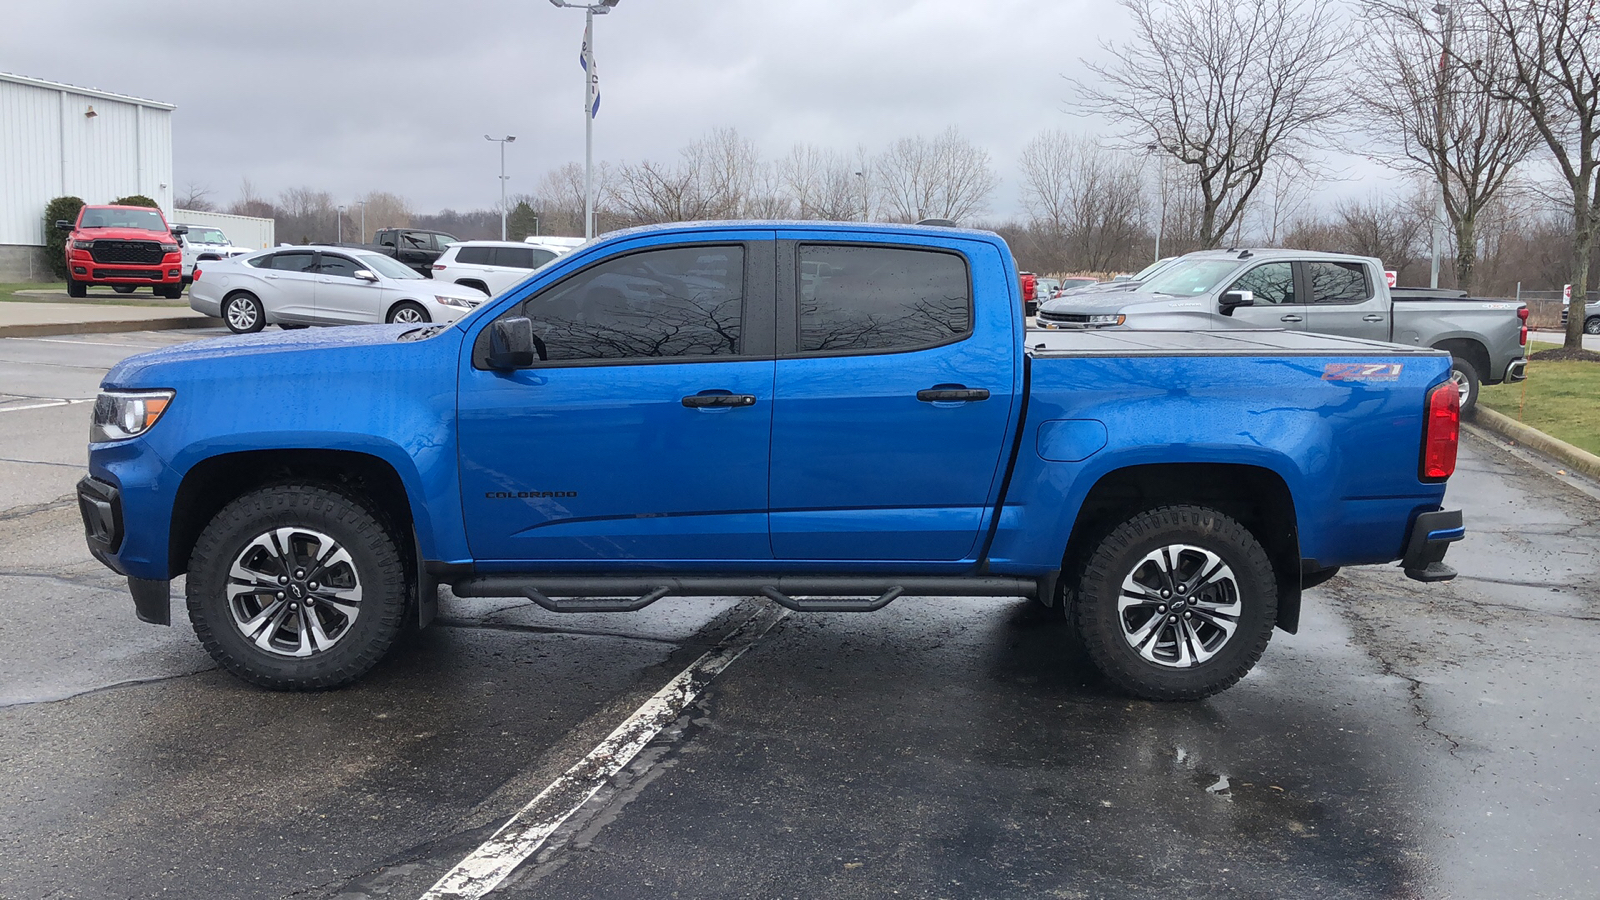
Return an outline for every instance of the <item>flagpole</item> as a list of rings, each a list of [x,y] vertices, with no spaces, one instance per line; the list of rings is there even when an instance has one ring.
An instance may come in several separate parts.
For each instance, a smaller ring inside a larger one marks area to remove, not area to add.
[[[594,235],[594,207],[592,164],[592,145],[593,135],[595,70],[593,39],[593,9],[586,9],[586,24],[584,41],[586,57],[588,64],[585,68],[585,103],[584,107],[585,127],[585,239],[592,239]]]

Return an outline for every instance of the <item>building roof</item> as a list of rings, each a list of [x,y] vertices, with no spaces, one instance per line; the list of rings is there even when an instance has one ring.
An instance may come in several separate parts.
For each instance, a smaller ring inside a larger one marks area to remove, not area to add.
[[[151,108],[171,111],[177,107],[173,104],[90,88],[82,87],[3,72],[0,72],[0,81],[4,81],[66,92],[78,95],[122,102]]]

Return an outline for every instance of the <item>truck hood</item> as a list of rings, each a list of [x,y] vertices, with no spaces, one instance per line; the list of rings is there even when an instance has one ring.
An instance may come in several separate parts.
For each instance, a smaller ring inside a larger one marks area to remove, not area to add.
[[[319,357],[330,365],[343,364],[383,348],[393,352],[460,332],[447,325],[404,325],[399,324],[328,327],[233,336],[192,342],[130,357],[113,367],[101,382],[103,388],[171,387],[188,380],[192,370],[216,372],[215,365],[224,365],[235,371],[258,369],[265,375],[302,368],[301,361]]]
[[[1158,330],[1201,330],[1238,329],[1238,322],[1213,312],[1210,299],[1205,296],[1187,297],[1134,290],[1125,292],[1103,292],[1080,295],[1069,295],[1041,304],[1038,311],[1041,321],[1049,321],[1051,315],[1072,317],[1122,314],[1127,316],[1124,328]],[[1073,327],[1069,320],[1065,327]]]
[[[176,240],[167,232],[121,227],[92,227],[75,230],[71,236],[73,240],[140,240],[172,243]]]

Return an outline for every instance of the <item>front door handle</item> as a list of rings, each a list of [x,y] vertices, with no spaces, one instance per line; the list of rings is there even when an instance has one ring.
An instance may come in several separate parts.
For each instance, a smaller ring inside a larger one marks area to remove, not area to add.
[[[1363,321],[1371,323],[1380,322],[1384,320],[1384,316],[1377,314],[1370,314],[1363,317]]]
[[[756,396],[747,394],[737,394],[721,391],[708,391],[683,397],[681,402],[684,407],[693,408],[741,407],[753,406],[756,402]]]
[[[1284,322],[1295,323],[1303,321],[1302,317],[1300,315],[1292,314],[1288,314],[1281,317],[1280,321]]]
[[[981,401],[989,398],[990,392],[986,389],[971,389],[960,386],[954,386],[920,390],[916,394],[918,401],[929,402],[962,402]]]

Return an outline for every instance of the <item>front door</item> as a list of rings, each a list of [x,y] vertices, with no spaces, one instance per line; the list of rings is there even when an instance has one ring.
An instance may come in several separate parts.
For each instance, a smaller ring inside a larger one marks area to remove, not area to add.
[[[355,273],[365,267],[354,259],[340,254],[321,252],[317,268],[318,273],[315,300],[318,316],[323,321],[338,324],[364,324],[382,322],[384,311],[382,307],[385,292],[381,286],[374,282],[356,278]]]
[[[1008,269],[990,245],[953,241],[949,250],[840,242],[799,232],[780,244],[780,319],[771,469],[771,533],[774,556],[784,560],[958,561],[977,553],[986,511],[994,502],[1018,374]],[[989,302],[974,308],[974,285]]]
[[[541,358],[531,367],[511,372],[489,370],[484,364],[490,326],[486,322],[461,370],[459,410],[460,469],[470,548],[479,564],[542,562],[617,571],[619,562],[666,566],[704,561],[769,561],[767,474],[773,407],[772,232],[734,232],[705,245],[626,249],[538,291],[501,314],[532,319]]]
[[[1232,315],[1242,328],[1278,328],[1300,331],[1307,330],[1309,315],[1306,299],[1297,291],[1293,262],[1284,261],[1263,263],[1247,270],[1223,291],[1247,290],[1253,294],[1253,306],[1235,308]]]

